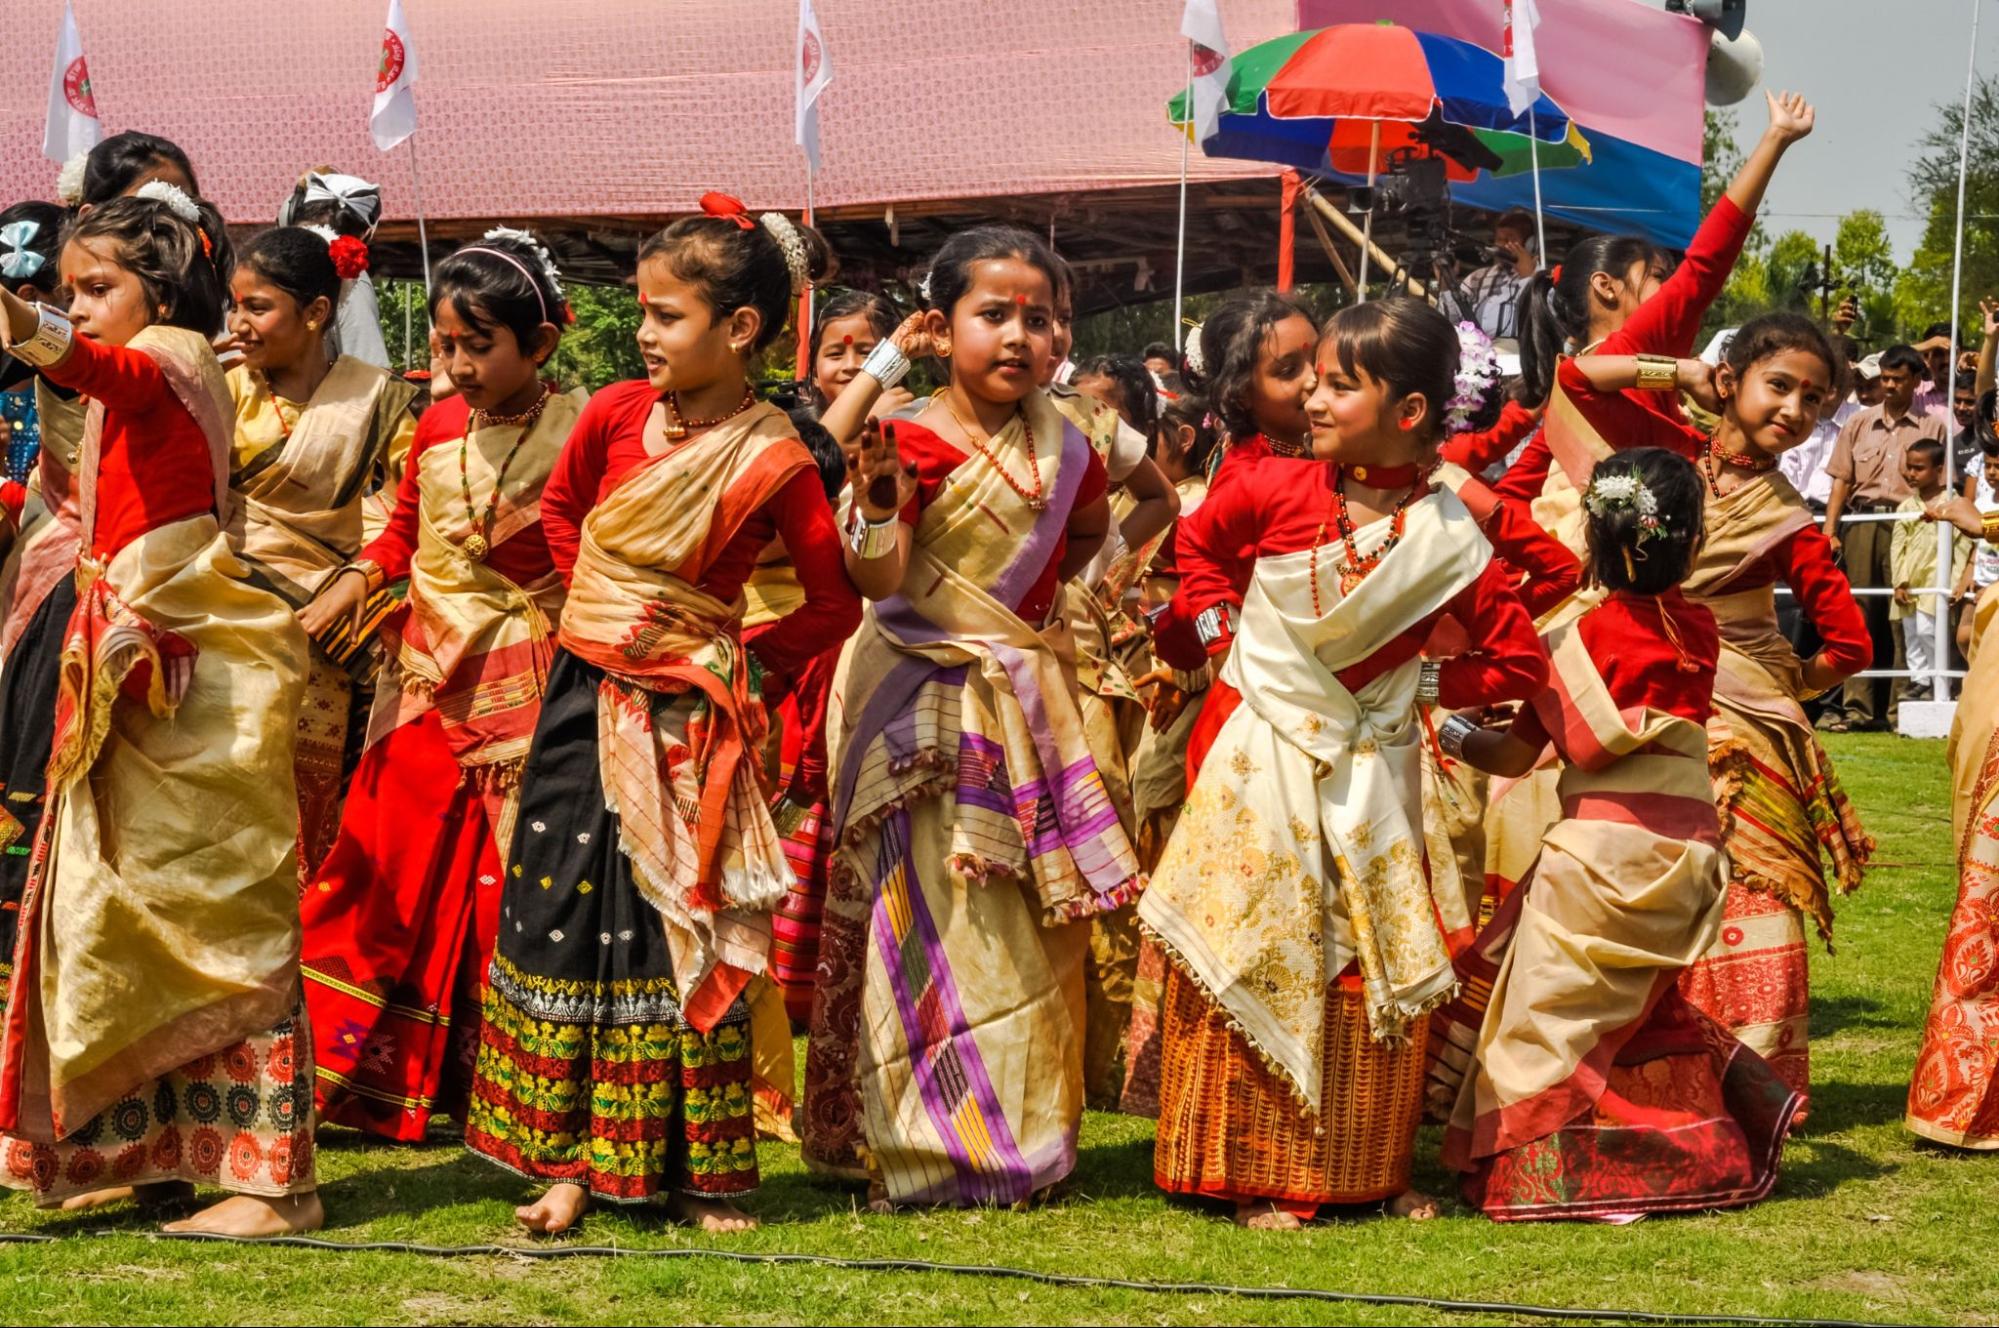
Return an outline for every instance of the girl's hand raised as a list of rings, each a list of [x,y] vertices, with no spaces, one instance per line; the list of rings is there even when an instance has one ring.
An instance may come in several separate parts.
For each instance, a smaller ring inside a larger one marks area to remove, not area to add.
[[[893,436],[892,426],[870,418],[865,424],[858,443],[847,449],[847,471],[855,505],[866,522],[877,524],[894,518],[918,493],[915,466],[904,462]]]
[[[1678,361],[1676,372],[1676,386],[1700,407],[1712,414],[1720,415],[1722,409],[1722,400],[1716,385],[1716,368],[1697,358],[1686,358]]]
[[[910,315],[891,333],[890,339],[901,352],[912,361],[933,355],[934,350],[927,323],[927,315],[921,311]]]
[[[1766,91],[1770,121],[1768,133],[1786,145],[1793,143],[1807,136],[1812,132],[1815,122],[1815,110],[1801,95],[1794,93],[1772,93]]]

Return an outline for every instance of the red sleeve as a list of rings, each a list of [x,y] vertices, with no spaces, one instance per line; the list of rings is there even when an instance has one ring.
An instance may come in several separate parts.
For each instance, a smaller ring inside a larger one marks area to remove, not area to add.
[[[1222,653],[1229,643],[1226,636],[1204,647],[1192,625],[1202,612],[1222,602],[1239,607],[1247,586],[1252,563],[1243,556],[1257,544],[1256,486],[1249,482],[1254,468],[1244,466],[1231,484],[1212,488],[1198,509],[1177,524],[1177,552],[1180,581],[1174,598],[1155,625],[1155,650],[1173,668],[1191,672],[1205,666],[1208,655]]]
[[[1772,552],[1771,559],[1824,642],[1823,651],[1827,664],[1847,677],[1866,669],[1872,664],[1873,647],[1867,624],[1848,579],[1836,564],[1830,543],[1816,525],[1802,529]]]
[[[10,479],[0,483],[0,511],[4,511],[4,518],[11,527],[18,528],[28,494],[27,489],[21,484]]]
[[[1520,455],[1493,487],[1502,498],[1512,501],[1530,502],[1542,494],[1552,463],[1552,454],[1545,430],[1534,436]]]
[[[1109,487],[1107,469],[1102,458],[1092,448],[1089,453],[1085,474],[1082,478],[1071,509],[1072,513],[1093,503],[1107,494]]]
[[[462,398],[455,397],[429,407],[418,423],[399,483],[394,509],[386,526],[376,540],[361,551],[360,557],[379,565],[386,583],[406,579],[415,550],[421,508],[420,457],[432,445],[456,436],[462,436],[470,413]]]
[[[816,467],[798,470],[763,507],[784,543],[805,596],[804,604],[783,618],[745,635],[745,644],[782,691],[793,674],[817,656],[851,636],[861,622],[861,599],[846,575],[842,544]]]
[[[580,542],[580,526],[597,500],[608,463],[609,429],[605,427],[618,393],[608,389],[593,396],[585,406],[552,468],[541,494],[541,524],[554,567],[560,573],[565,586],[569,585]]]
[[[1575,593],[1582,584],[1584,567],[1576,555],[1548,533],[1516,504],[1498,499],[1480,523],[1496,553],[1512,575],[1510,584],[1529,616],[1537,619]]]
[[[1725,285],[1751,231],[1753,220],[1725,196],[1718,200],[1700,226],[1681,264],[1620,328],[1597,347],[1596,353],[1625,355],[1646,352],[1684,357],[1691,354],[1703,317]]]
[[[1505,404],[1498,420],[1491,429],[1455,435],[1444,443],[1440,450],[1442,458],[1477,473],[1502,460],[1537,427],[1539,420],[1536,414],[1510,398]]]
[[[1450,602],[1447,611],[1464,626],[1472,640],[1481,643],[1476,650],[1441,661],[1439,672],[1439,704],[1446,709],[1466,709],[1477,705],[1527,699],[1546,686],[1550,667],[1548,654],[1525,607],[1508,584],[1509,578],[1505,565],[1495,562]]]
[[[1649,409],[1638,394],[1621,391],[1602,391],[1595,389],[1575,359],[1564,359],[1556,370],[1562,387],[1582,415],[1616,451],[1648,446],[1664,448],[1683,456],[1691,454],[1693,433],[1689,426]]]
[[[112,346],[77,334],[63,360],[40,371],[50,381],[97,399],[114,410],[144,410],[158,401],[169,390],[164,374],[154,358],[125,346]]]

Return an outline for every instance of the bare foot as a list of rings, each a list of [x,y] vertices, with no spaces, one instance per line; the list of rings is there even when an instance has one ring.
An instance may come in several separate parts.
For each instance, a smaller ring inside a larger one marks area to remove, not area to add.
[[[272,1198],[248,1195],[232,1195],[184,1220],[162,1225],[162,1231],[173,1234],[198,1233],[249,1239],[264,1239],[305,1233],[319,1229],[323,1224],[325,1211],[316,1192]]]
[[[192,1200],[195,1191],[191,1183],[179,1181],[162,1181],[133,1186],[114,1187],[71,1196],[60,1204],[61,1211],[87,1211],[130,1200],[144,1208],[158,1208]]]
[[[878,1216],[893,1216],[897,1210],[897,1206],[888,1195],[885,1185],[881,1180],[870,1180],[868,1192],[868,1208],[871,1213]]]
[[[545,1235],[560,1234],[572,1228],[589,1208],[589,1196],[586,1188],[572,1183],[557,1183],[533,1203],[516,1209],[516,1219],[526,1230]]]
[[[1268,1201],[1238,1204],[1233,1220],[1236,1225],[1252,1230],[1296,1231],[1302,1228],[1302,1222],[1297,1216]]]
[[[1433,1220],[1440,1216],[1440,1208],[1436,1200],[1413,1189],[1386,1201],[1383,1210],[1386,1215],[1417,1221]]]
[[[703,1230],[710,1233],[735,1233],[756,1229],[760,1222],[729,1201],[704,1199],[685,1194],[677,1194],[672,1197],[669,1207],[676,1220],[692,1224],[698,1223]]]

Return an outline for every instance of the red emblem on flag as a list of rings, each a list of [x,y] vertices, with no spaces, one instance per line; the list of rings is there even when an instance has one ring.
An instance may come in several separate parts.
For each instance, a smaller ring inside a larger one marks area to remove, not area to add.
[[[93,118],[98,116],[85,59],[80,56],[71,62],[65,71],[63,81],[63,90],[66,101],[75,111]]]
[[[380,62],[378,69],[378,93],[387,92],[400,78],[404,70],[406,58],[404,45],[398,34],[393,29],[385,29]]]
[[[803,32],[803,48],[801,54],[802,72],[804,83],[808,86],[815,81],[822,65],[822,52],[820,43],[816,33],[808,29]]]
[[[1192,43],[1192,67],[1196,77],[1204,77],[1215,72],[1225,62],[1225,57],[1219,53],[1197,43]]]

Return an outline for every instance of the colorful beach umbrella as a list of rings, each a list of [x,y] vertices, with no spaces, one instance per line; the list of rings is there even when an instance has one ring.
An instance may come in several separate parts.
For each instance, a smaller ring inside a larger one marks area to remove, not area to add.
[[[1461,182],[1528,171],[1537,152],[1542,171],[1581,164],[1589,159],[1589,144],[1559,105],[1544,94],[1518,115],[1508,106],[1503,59],[1473,43],[1385,23],[1347,24],[1292,33],[1257,45],[1233,57],[1228,102],[1215,133],[1200,145],[1208,155],[1275,162],[1308,171],[1366,177],[1400,149],[1444,157],[1449,178]],[[1185,90],[1168,103],[1174,123],[1188,124]]]

